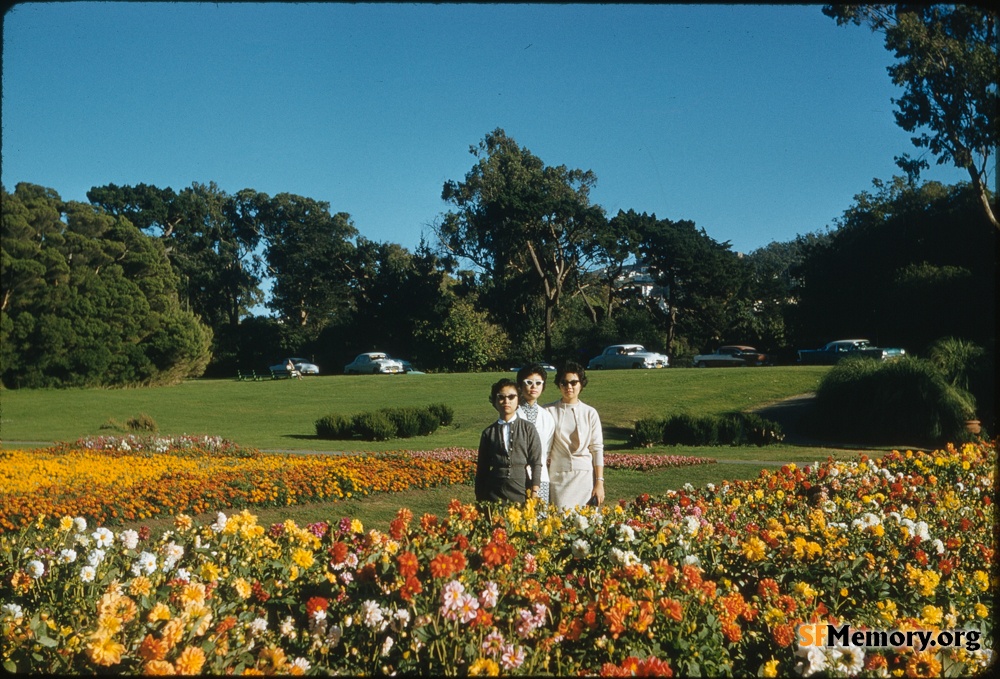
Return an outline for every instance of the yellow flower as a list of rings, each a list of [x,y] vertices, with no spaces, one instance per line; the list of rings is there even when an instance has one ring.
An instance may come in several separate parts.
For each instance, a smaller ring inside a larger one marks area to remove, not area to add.
[[[185,609],[195,604],[200,605],[204,604],[206,597],[206,589],[204,583],[188,583],[182,589],[180,595],[180,600]]]
[[[218,566],[211,562],[207,562],[201,566],[200,572],[201,577],[207,581],[214,582],[218,580],[221,572]]]
[[[64,532],[70,530],[73,526],[73,518],[69,516],[63,516],[60,520],[59,529]]]
[[[196,675],[200,673],[205,661],[205,655],[203,650],[199,647],[187,646],[177,659],[175,665],[178,674],[189,675]]]
[[[185,625],[184,621],[179,618],[174,618],[167,622],[162,631],[162,640],[167,644],[168,650],[173,647],[183,638]]]
[[[95,635],[90,643],[86,646],[88,658],[97,665],[108,666],[118,664],[121,660],[122,655],[126,650],[125,646],[110,637],[99,635]]]
[[[778,676],[778,669],[779,661],[773,658],[762,665],[761,676],[768,678],[773,678]]]
[[[818,592],[807,583],[803,582],[797,582],[793,588],[794,591],[804,598],[809,599],[817,596]]]
[[[298,566],[293,564],[289,570],[289,578],[292,582],[297,579],[299,575],[299,570]]]
[[[132,596],[148,596],[152,590],[152,584],[150,580],[144,576],[138,576],[130,583],[129,592]]]
[[[181,530],[188,530],[192,527],[193,523],[192,517],[185,514],[178,514],[174,520],[174,525],[176,529]]]
[[[976,570],[973,575],[973,581],[980,590],[985,592],[989,587],[989,576],[983,570]]]
[[[142,672],[147,676],[162,676],[175,675],[176,672],[173,666],[170,662],[163,660],[151,660],[144,664]]]
[[[247,582],[244,578],[240,577],[235,580],[232,584],[238,596],[242,599],[246,599],[252,594],[252,588],[249,582]]]
[[[121,631],[122,625],[121,619],[112,615],[101,615],[98,619],[96,636],[110,637]]]
[[[943,618],[943,612],[941,608],[931,605],[927,605],[922,608],[921,615],[921,623],[926,626],[931,627],[939,625]]]
[[[775,497],[780,501],[784,499],[785,495],[783,491],[779,489],[775,494]]]
[[[752,536],[742,544],[741,548],[744,555],[749,561],[759,561],[764,559],[766,552],[766,544],[760,539],[755,536]]]
[[[988,617],[989,613],[989,609],[983,604],[977,602],[974,607],[975,613],[978,617],[983,618]]]
[[[354,533],[359,534],[363,533],[364,529],[363,525],[361,521],[357,519],[353,519],[351,522],[351,531]]]
[[[162,602],[157,602],[150,611],[147,617],[149,622],[155,622],[161,620],[171,620],[171,614],[167,605]]]
[[[313,565],[314,561],[314,557],[311,551],[304,549],[296,549],[292,555],[292,561],[304,569],[307,569]]]
[[[471,676],[499,676],[499,665],[492,659],[479,657],[469,668],[468,673]]]
[[[879,601],[876,605],[879,610],[879,616],[887,624],[894,624],[897,618],[897,609],[896,604],[890,600],[888,601]]]

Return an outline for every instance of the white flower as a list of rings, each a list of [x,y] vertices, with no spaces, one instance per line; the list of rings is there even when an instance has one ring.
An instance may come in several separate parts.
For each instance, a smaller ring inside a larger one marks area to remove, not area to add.
[[[928,524],[924,521],[920,521],[915,524],[916,534],[923,541],[930,541],[929,528]]]
[[[380,626],[384,619],[383,611],[377,602],[373,600],[366,600],[362,605],[363,616],[362,619],[365,625],[370,628],[374,628]]]
[[[102,563],[106,555],[106,551],[102,549],[94,549],[88,554],[87,561],[89,565],[96,567]]]
[[[288,616],[280,623],[279,630],[282,636],[292,637],[296,629],[295,620],[290,616]]]
[[[397,609],[394,615],[398,624],[402,627],[404,627],[410,622],[411,616],[408,610],[404,609]]]
[[[694,565],[696,566],[700,564],[700,560],[698,556],[691,554],[684,557],[682,561],[682,565]]]
[[[81,569],[80,576],[81,581],[86,582],[92,582],[95,578],[96,574],[96,570],[93,566],[85,566]]]
[[[303,674],[312,668],[310,662],[306,659],[302,657],[296,657],[290,664],[290,666],[301,670],[301,674]],[[296,672],[292,672],[292,674],[296,674]]]
[[[38,579],[45,573],[45,565],[40,560],[31,560],[27,565],[27,573],[33,578]]]
[[[939,539],[934,539],[931,544],[936,553],[941,556],[945,550],[943,542]]]
[[[77,551],[70,549],[63,549],[59,552],[58,559],[58,563],[63,564],[67,564],[75,562],[77,558]]]
[[[692,484],[688,482],[683,485],[683,489],[688,492],[693,492],[694,488]],[[714,484],[707,484],[710,486],[710,490],[714,489]]]
[[[491,608],[496,606],[499,596],[499,592],[498,585],[494,582],[490,581],[485,584],[484,590],[479,593],[479,603],[485,608]]]
[[[697,517],[689,515],[685,517],[684,521],[685,525],[685,529],[688,534],[692,536],[696,535],[700,527],[700,521]]]
[[[391,636],[387,636],[382,646],[381,653],[382,657],[389,655],[391,649],[394,644],[394,640]]]
[[[250,631],[253,636],[258,636],[262,634],[267,630],[268,624],[267,620],[261,617],[257,617],[251,622],[249,627]]]
[[[228,520],[227,516],[222,512],[218,512],[217,515],[216,522],[210,525],[210,527],[213,532],[218,533],[222,532],[225,528],[226,524]]]
[[[77,533],[84,533],[87,529],[87,520],[83,517],[77,517],[73,519],[74,527]]]
[[[119,534],[119,539],[127,549],[135,549],[138,543],[138,533],[134,530],[130,529],[126,529]]]
[[[855,647],[842,647],[838,646],[831,649],[827,658],[828,666],[838,674],[843,673],[849,676],[854,676],[858,674],[863,670],[865,654],[861,648]]]
[[[459,580],[452,580],[443,587],[441,596],[442,600],[442,606],[445,611],[449,611],[458,607],[465,591],[464,586]]]
[[[98,527],[92,535],[98,547],[102,548],[106,548],[112,545],[114,538],[114,534],[108,529],[104,527]]]
[[[590,553],[590,544],[585,540],[581,538],[573,541],[571,547],[572,555],[576,558],[584,558]]]
[[[144,551],[138,556],[137,560],[132,569],[133,573],[138,574],[136,569],[147,575],[153,573],[157,567],[157,563],[155,555],[145,551]]]
[[[0,609],[5,618],[8,615],[16,621],[23,618],[23,610],[21,606],[15,603],[11,603],[7,604],[4,604]]]
[[[586,530],[590,524],[586,516],[578,513],[574,513],[573,520],[576,528],[580,530]]]
[[[339,642],[343,635],[343,631],[341,627],[336,625],[332,625],[329,629],[327,634],[327,638],[330,645],[332,647],[336,646]]]
[[[182,568],[178,569],[175,575],[176,578],[185,582],[190,582],[190,572],[186,569]]]
[[[169,544],[165,545],[162,549],[164,556],[163,570],[166,572],[172,569],[176,564],[184,555],[184,548],[172,541]]]
[[[828,669],[827,654],[827,648],[816,646],[810,646],[806,655],[807,665],[803,672],[803,676],[809,676],[815,673],[823,672]]]
[[[622,524],[618,526],[619,540],[626,542],[631,542],[635,540],[635,532],[633,528],[628,525]]]

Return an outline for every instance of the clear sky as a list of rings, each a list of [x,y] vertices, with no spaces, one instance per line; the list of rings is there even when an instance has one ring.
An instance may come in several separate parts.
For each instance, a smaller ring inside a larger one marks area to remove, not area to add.
[[[922,153],[894,123],[892,98],[900,96],[885,70],[893,61],[880,36],[863,27],[839,27],[815,5],[365,4],[76,2],[17,4],[6,12],[3,25],[2,182],[10,192],[22,180],[52,188],[65,199],[85,201],[87,189],[108,183],[182,188],[212,181],[231,194],[248,187],[272,195],[287,191],[330,203],[332,212],[348,212],[364,237],[414,248],[449,206],[440,199],[443,182],[462,179],[476,161],[468,150],[498,126],[547,164],[593,170],[599,179],[591,199],[613,215],[621,208],[689,221],[743,252],[830,226],[873,181],[900,174],[893,156]],[[933,168],[923,176],[952,184],[969,177],[927,157]]]

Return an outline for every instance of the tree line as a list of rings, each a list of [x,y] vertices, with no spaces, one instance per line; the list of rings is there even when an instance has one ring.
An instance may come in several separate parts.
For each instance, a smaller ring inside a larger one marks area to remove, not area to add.
[[[497,128],[470,150],[476,162],[462,180],[445,182],[441,196],[449,208],[434,225],[435,244],[422,240],[416,249],[365,239],[346,212],[332,212],[328,203],[286,192],[272,197],[248,188],[230,195],[211,182],[177,190],[146,185],[93,187],[86,203],[61,200],[55,190],[21,182],[11,194],[2,189],[2,297],[0,301],[0,374],[6,387],[163,384],[198,375],[231,376],[238,369],[260,368],[290,355],[306,356],[334,374],[359,351],[381,349],[430,370],[463,371],[511,367],[530,360],[588,359],[609,343],[632,341],[666,351],[678,366],[691,355],[727,343],[747,343],[790,360],[796,349],[851,335],[920,352],[942,335],[961,337],[993,350],[996,234],[980,207],[978,189],[964,183],[953,186],[896,177],[859,194],[833,227],[741,254],[692,223],[628,209],[610,217],[588,197],[597,177],[591,172],[548,165]]]

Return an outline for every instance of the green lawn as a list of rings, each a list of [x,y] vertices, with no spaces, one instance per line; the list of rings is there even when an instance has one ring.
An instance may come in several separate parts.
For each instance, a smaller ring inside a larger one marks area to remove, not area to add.
[[[161,435],[210,434],[263,450],[294,451],[368,451],[478,446],[479,432],[496,416],[488,401],[489,386],[500,377],[513,377],[513,373],[475,373],[386,376],[324,376],[295,380],[241,382],[234,380],[191,380],[177,386],[131,389],[3,390],[0,394],[0,433],[3,447],[29,447],[52,441],[73,441],[82,436],[116,432],[100,429],[109,419],[123,422],[144,412],[159,424]],[[746,409],[814,390],[828,368],[791,366],[745,369],[682,369],[592,372],[582,399],[600,410],[608,452],[659,453],[714,458],[719,463],[642,472],[606,470],[608,502],[632,499],[643,493],[656,494],[691,483],[694,487],[757,476],[762,468],[790,462],[802,465],[832,457],[843,459],[857,455],[857,451],[784,445],[764,447],[664,447],[638,451],[627,448],[627,436],[635,419],[681,412],[714,413]],[[361,519],[365,525],[385,530],[399,507],[408,507],[418,516],[424,513],[443,515],[450,500],[473,501],[472,486],[458,485],[332,502],[252,510],[264,525],[290,518],[301,524],[350,516]],[[332,441],[315,439],[314,420],[334,412],[348,414],[390,406],[422,405],[442,402],[454,408],[454,423],[430,436],[384,442]],[[558,398],[552,375],[541,402]],[[143,522],[161,531],[170,525],[169,518]]]
[[[21,442],[73,441],[81,436],[115,432],[100,429],[109,419],[122,422],[145,412],[158,423],[160,434],[211,434],[264,450],[369,451],[399,449],[429,449],[454,446],[477,447],[479,433],[495,415],[488,401],[490,384],[501,377],[513,377],[513,373],[344,376],[339,375],[256,382],[229,380],[189,380],[177,386],[129,389],[3,390],[0,394],[0,436],[6,448]],[[791,366],[741,369],[630,371],[591,372],[582,399],[600,411],[608,449],[622,449],[635,419],[681,412],[713,413],[745,409],[793,395],[813,391],[828,368]],[[422,405],[441,402],[455,409],[454,424],[426,437],[375,443],[356,441],[328,441],[315,438],[314,420],[331,413],[348,414],[390,406]],[[559,398],[552,377],[541,400],[545,402]]]

